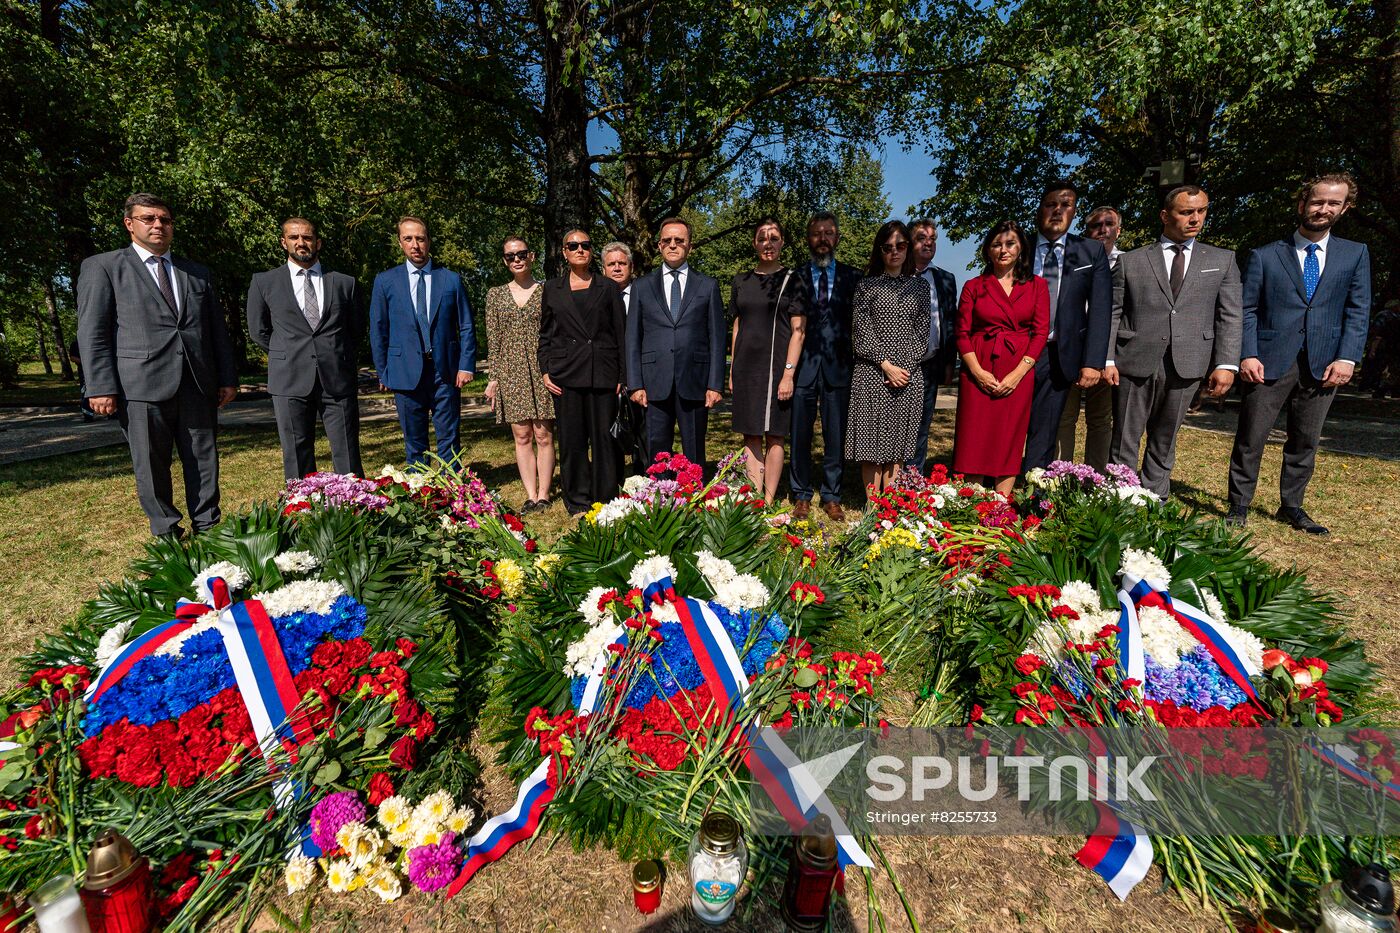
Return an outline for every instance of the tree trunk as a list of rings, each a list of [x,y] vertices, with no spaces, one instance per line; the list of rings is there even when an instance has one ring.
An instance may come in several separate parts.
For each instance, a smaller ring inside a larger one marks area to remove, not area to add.
[[[52,376],[54,372],[48,351],[45,333],[46,322],[43,317],[36,312],[34,318],[36,329],[38,352],[46,375]]]
[[[546,0],[532,0],[532,9],[542,41],[542,51],[545,88],[541,126],[545,149],[544,254],[549,277],[561,275],[567,269],[560,250],[564,235],[573,226],[591,231],[594,222],[592,178],[588,164],[587,127],[588,110],[583,78],[578,69],[579,51],[574,27],[586,4],[586,0],[563,0],[558,5],[558,19],[551,21]]]
[[[48,326],[50,327],[62,375],[65,381],[74,381],[74,372],[68,352],[68,344],[62,327],[54,284],[51,278],[45,277],[43,284],[46,305],[48,313]]]
[[[1377,77],[1378,110],[1383,116],[1385,131],[1385,159],[1380,172],[1381,183],[1378,187],[1377,198],[1387,215],[1388,224],[1392,230],[1400,228],[1400,0],[1377,0],[1374,7],[1382,39],[1378,51],[1380,60]],[[1383,306],[1385,302],[1400,296],[1400,277],[1392,267],[1387,280],[1376,288],[1374,306]]]
[[[651,200],[653,179],[646,160],[629,154],[645,150],[648,145],[644,126],[638,126],[631,110],[624,112],[619,137],[620,148],[623,155],[623,187],[618,202],[621,215],[618,219],[620,237],[632,247],[634,255],[634,273],[639,275],[649,270],[655,262],[657,254],[654,225],[659,218],[653,216]],[[649,77],[645,71],[647,26],[653,7],[635,8],[631,15],[616,19],[615,25],[620,57],[623,63],[622,94],[624,100],[633,101],[643,99],[649,90]]]

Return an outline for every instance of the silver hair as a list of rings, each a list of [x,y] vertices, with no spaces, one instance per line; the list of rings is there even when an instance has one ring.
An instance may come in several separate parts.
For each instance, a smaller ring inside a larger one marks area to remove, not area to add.
[[[632,251],[628,245],[620,241],[611,241],[603,246],[599,254],[605,261],[607,255],[612,252],[622,252],[626,257],[630,265],[633,261],[633,255]]]

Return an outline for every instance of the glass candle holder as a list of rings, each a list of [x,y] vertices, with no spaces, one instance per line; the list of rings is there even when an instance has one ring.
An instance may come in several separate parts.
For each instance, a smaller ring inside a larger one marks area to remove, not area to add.
[[[69,875],[59,875],[46,882],[30,896],[29,901],[40,933],[91,933],[87,917],[73,877]]]

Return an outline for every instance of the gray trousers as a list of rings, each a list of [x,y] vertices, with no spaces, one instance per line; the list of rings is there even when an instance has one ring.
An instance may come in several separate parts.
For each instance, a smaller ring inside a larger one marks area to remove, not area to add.
[[[1155,374],[1145,377],[1122,376],[1115,397],[1114,424],[1111,460],[1138,470],[1143,486],[1165,499],[1170,492],[1170,474],[1174,464],[1176,438],[1200,378],[1182,378],[1176,372],[1168,354],[1161,361]],[[1144,433],[1146,441],[1140,469],[1138,463]]]
[[[317,471],[315,455],[315,434],[317,417],[321,420],[331,449],[333,469],[339,473],[363,474],[359,441],[359,413],[357,396],[333,397],[323,394],[318,379],[310,396],[273,396],[272,401],[283,455],[284,477],[289,481]]]
[[[217,435],[217,402],[199,391],[188,371],[175,398],[159,402],[124,400],[119,403],[118,418],[130,448],[139,501],[149,521],[152,535],[161,535],[177,530],[183,516],[173,504],[172,448],[178,452],[183,470],[186,504],[194,532],[202,531],[218,523],[220,517],[218,479]]]
[[[1086,436],[1083,462],[1102,472],[1111,455],[1114,414],[1114,387],[1102,380],[1087,391],[1072,384],[1068,390],[1058,430],[1058,459],[1075,461],[1076,433],[1082,398],[1086,427]]]
[[[1307,486],[1314,472],[1316,453],[1323,425],[1336,393],[1335,387],[1324,388],[1305,365],[1294,364],[1281,378],[1259,384],[1242,384],[1243,405],[1231,456],[1229,474],[1229,500],[1231,505],[1248,506],[1255,495],[1260,465],[1270,432],[1285,404],[1288,412],[1280,485],[1281,504],[1286,507],[1301,508]]]

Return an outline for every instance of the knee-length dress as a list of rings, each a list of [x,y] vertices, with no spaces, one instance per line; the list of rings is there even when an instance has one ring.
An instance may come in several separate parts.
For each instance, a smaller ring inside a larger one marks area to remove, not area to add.
[[[767,274],[751,271],[735,275],[731,288],[730,313],[737,319],[738,333],[735,341],[731,369],[733,387],[732,418],[734,431],[744,435],[788,435],[791,422],[791,400],[778,400],[778,388],[785,371],[793,317],[805,317],[807,310],[807,292],[802,276],[791,270],[782,268]]]
[[[497,384],[497,394],[493,406],[498,424],[554,419],[553,399],[543,384],[538,361],[538,350],[543,289],[542,284],[536,286],[523,307],[517,304],[508,284],[488,289],[485,310],[487,339],[492,378]]]
[[[984,274],[968,281],[962,291],[958,310],[956,334],[958,354],[974,353],[981,366],[1000,380],[1011,372],[1025,355],[1037,359],[1045,349],[1049,322],[1049,294],[1046,280],[1037,276],[1025,283],[1014,285],[1009,296],[995,276]],[[953,462],[955,471],[974,475],[1007,476],[1019,474],[1025,448],[1034,388],[1034,369],[1027,373],[1009,397],[993,398],[979,387],[965,366],[960,377]]]
[[[924,383],[920,363],[926,352],[931,313],[931,293],[925,280],[919,277],[878,275],[862,279],[855,292],[852,308],[852,342],[854,359],[845,452],[846,459],[879,464],[906,463],[914,454],[923,407]],[[909,372],[909,380],[902,389],[889,387],[879,363],[887,360]]]

